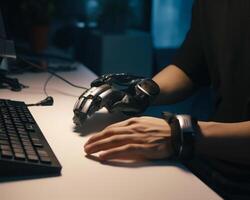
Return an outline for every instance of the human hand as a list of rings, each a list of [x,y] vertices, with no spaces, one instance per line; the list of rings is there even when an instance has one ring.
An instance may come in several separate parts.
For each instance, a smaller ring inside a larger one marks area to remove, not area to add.
[[[96,134],[90,138],[84,147],[87,154],[92,154],[96,153],[104,151],[98,155],[101,160],[124,159],[159,159],[168,158],[173,155],[173,151],[170,140],[171,134],[169,125],[162,119],[151,117],[135,117],[109,126],[102,131]]]

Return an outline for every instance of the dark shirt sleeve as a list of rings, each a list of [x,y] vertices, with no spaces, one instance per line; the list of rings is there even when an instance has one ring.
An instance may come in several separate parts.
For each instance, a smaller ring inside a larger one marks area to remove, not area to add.
[[[209,85],[210,83],[209,75],[205,59],[204,52],[202,44],[202,36],[200,24],[199,4],[199,0],[195,0],[194,2],[192,14],[192,20],[190,30],[189,30],[183,43],[174,58],[172,62],[173,65],[175,65],[185,72],[195,85],[200,86]]]

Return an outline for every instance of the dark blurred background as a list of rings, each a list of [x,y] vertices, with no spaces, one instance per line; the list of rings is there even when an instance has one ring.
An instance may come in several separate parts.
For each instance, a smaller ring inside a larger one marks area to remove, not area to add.
[[[52,54],[57,54],[75,59],[83,63],[98,74],[125,71],[136,74],[151,76],[169,63],[174,53],[182,42],[189,27],[192,3],[193,0],[1,0],[1,6],[4,11],[5,21],[7,20],[8,30],[9,36],[14,39],[16,44],[18,53],[40,54],[47,53],[49,49],[54,48],[54,52],[51,50]]]
[[[190,25],[191,12],[193,0],[1,0],[1,9],[3,10],[8,32],[8,37],[14,39],[16,46],[17,54],[31,58],[45,67],[49,67],[52,62],[47,62],[49,58],[57,58],[55,66],[59,68],[67,61],[67,63],[78,61],[84,64],[98,75],[106,73],[125,72],[133,74],[151,77],[169,64],[176,51],[183,41]],[[211,101],[208,97],[209,90],[202,90],[190,99],[175,106],[168,107],[167,109],[174,112],[191,113],[201,119],[206,119],[210,110]],[[15,72],[19,70],[19,66],[14,69]]]

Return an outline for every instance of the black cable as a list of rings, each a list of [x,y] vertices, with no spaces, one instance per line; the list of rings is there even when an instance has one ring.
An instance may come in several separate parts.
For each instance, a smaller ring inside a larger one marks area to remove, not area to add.
[[[47,69],[45,69],[39,65],[31,62],[22,57],[18,57],[18,59],[19,59],[33,67],[42,71],[48,72],[50,75],[45,82],[43,88],[44,94],[45,92],[46,97],[45,99],[37,103],[33,104],[25,104],[28,106],[52,106],[54,102],[53,97],[49,96],[47,92],[47,86],[49,82],[52,78],[54,76],[65,82],[71,86],[77,88],[87,90],[88,88],[76,85],[77,84],[72,83],[59,75],[56,73]]]
[[[42,68],[40,65],[34,63],[29,61],[22,57],[18,57],[18,59],[19,59],[33,67],[39,69],[39,70],[47,72],[56,77],[60,79],[73,87],[81,89],[87,90],[88,88],[80,86],[77,85],[67,80],[56,73],[50,70]]]
[[[43,88],[43,90],[47,98],[49,96],[47,92],[47,86],[49,82],[53,77],[53,75],[50,75],[45,82]]]
[[[52,106],[54,102],[54,101],[53,97],[49,96],[47,97],[43,100],[37,103],[33,104],[27,104],[25,105],[29,107],[32,106]]]

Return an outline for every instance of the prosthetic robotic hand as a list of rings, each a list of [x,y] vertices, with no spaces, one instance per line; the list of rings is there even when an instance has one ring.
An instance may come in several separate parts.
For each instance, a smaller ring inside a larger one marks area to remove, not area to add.
[[[91,87],[82,94],[78,99],[75,105],[74,110],[74,116],[73,120],[75,124],[81,126],[84,121],[93,114],[100,109],[104,107],[110,112],[121,112],[127,115],[135,115],[143,112],[160,92],[159,86],[151,79],[146,79],[142,77],[130,75],[123,73],[119,74],[110,74],[104,75],[99,78],[95,80],[91,83]]]

